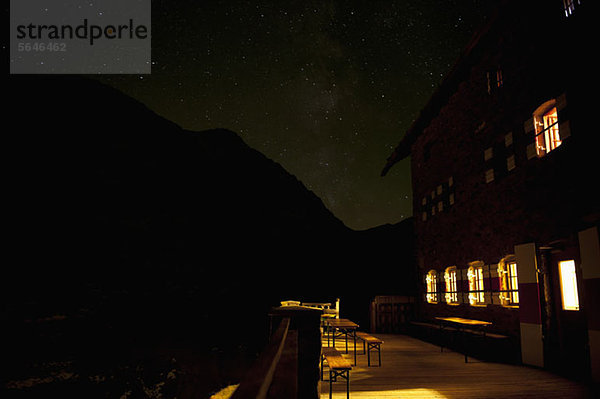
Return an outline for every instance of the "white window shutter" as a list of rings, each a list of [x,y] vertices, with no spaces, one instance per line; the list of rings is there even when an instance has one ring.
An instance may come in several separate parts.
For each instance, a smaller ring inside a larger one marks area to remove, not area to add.
[[[565,109],[567,105],[566,93],[562,93],[559,97],[556,98],[556,104],[557,112],[561,113],[561,110]]]
[[[571,136],[570,128],[570,125],[568,121],[566,121],[564,122],[559,124],[559,131],[560,139],[563,140]]]
[[[510,171],[514,169],[515,169],[516,165],[515,162],[515,157],[516,156],[512,155],[508,157],[506,162],[507,164],[507,170]]]
[[[488,183],[492,182],[494,179],[494,169],[487,169],[485,173],[485,182]]]
[[[513,144],[513,136],[512,132],[510,132],[505,135],[505,147],[508,147]]]
[[[486,161],[492,158],[493,156],[493,149],[491,146],[484,151],[484,160],[486,160]]]
[[[498,278],[498,264],[494,263],[490,265],[490,277],[491,279]],[[491,283],[490,284],[491,286]]]
[[[458,302],[462,304],[465,303],[469,303],[468,296],[468,291],[465,292],[465,286],[468,287],[468,284],[465,284],[464,281],[468,281],[467,273],[467,269],[457,269],[457,282],[458,298]]]
[[[537,157],[536,143],[534,142],[528,145],[526,149],[527,158],[528,160],[533,158]]]
[[[485,305],[493,303],[491,301],[492,290],[491,292],[491,271],[490,269],[492,266],[485,265],[483,268],[484,290],[484,301]]]
[[[490,291],[485,291],[484,294],[484,303],[482,304],[488,305],[492,304],[492,292]]]
[[[532,134],[532,136],[535,129],[534,126],[534,121],[533,117],[524,122],[524,130],[527,135]]]

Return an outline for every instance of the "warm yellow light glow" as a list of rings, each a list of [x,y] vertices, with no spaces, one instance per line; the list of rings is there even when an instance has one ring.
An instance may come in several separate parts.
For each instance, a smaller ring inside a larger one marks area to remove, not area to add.
[[[514,256],[511,255],[501,260],[498,265],[498,273],[500,288],[499,298],[501,301],[502,305],[518,307],[519,301],[517,267],[517,263],[513,260]]]
[[[448,397],[433,389],[421,388],[414,388],[410,389],[399,389],[376,391],[359,391],[350,393],[352,398],[377,398],[381,397],[392,398],[413,398],[443,399],[447,399]]]
[[[511,301],[514,305],[515,304],[519,303],[518,285],[517,270],[517,266],[516,262],[513,262],[509,264],[509,274],[510,288],[512,291],[510,297],[511,297]]]
[[[549,104],[549,108],[545,108],[545,111],[537,111],[534,115],[534,124],[536,136],[536,147],[538,156],[542,156],[555,149],[562,144],[559,132],[558,115],[557,108],[551,105],[555,103],[553,100],[542,105],[541,109]]]
[[[469,281],[469,301],[471,305],[475,305],[484,302],[484,296],[483,273],[483,267],[470,267],[467,274]]]
[[[446,302],[450,304],[454,304],[458,303],[457,280],[457,274],[456,267],[448,267],[445,271],[444,275],[446,290],[445,296]]]
[[[437,272],[434,270],[430,270],[426,277],[426,299],[428,303],[437,303]]]
[[[579,310],[579,302],[577,284],[577,280],[574,260],[568,260],[566,261],[559,262],[559,270],[561,287],[562,305],[564,310]]]

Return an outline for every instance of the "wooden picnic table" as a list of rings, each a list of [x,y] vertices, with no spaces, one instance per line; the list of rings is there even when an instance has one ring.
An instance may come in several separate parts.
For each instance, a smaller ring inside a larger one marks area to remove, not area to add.
[[[356,363],[356,330],[358,329],[359,325],[355,323],[348,319],[338,318],[340,319],[335,318],[326,320],[328,327],[328,346],[329,344],[329,334],[331,331],[331,335],[334,349],[335,347],[336,330],[340,332],[338,336],[345,336],[345,353],[348,353],[348,335],[352,336],[354,345],[354,366]]]
[[[467,328],[474,328],[482,333],[485,340],[485,329],[493,323],[485,321],[455,317],[435,317],[435,319],[439,321],[440,325],[440,331],[443,331],[445,325],[451,325],[455,327],[460,332],[463,337],[463,348],[465,341],[465,333]],[[464,349],[465,363],[468,362],[466,346]],[[441,350],[443,353],[443,340],[440,346],[441,346]]]

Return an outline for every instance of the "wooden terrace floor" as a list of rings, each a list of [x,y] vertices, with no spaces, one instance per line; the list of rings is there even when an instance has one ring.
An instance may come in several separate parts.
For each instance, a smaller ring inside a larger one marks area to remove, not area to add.
[[[562,398],[593,398],[589,388],[582,384],[536,368],[481,361],[477,359],[469,358],[469,362],[465,364],[463,355],[446,349],[441,353],[438,346],[404,335],[372,334],[384,340],[381,353],[382,367],[367,367],[367,355],[357,354],[357,363],[350,373],[350,398],[384,399],[389,398],[462,398]],[[346,398],[346,382],[339,378],[333,385],[333,399]],[[329,382],[323,381],[319,384],[320,398],[325,399],[329,397]],[[345,350],[345,341],[338,339],[335,346],[342,354]],[[349,342],[349,354],[343,355],[353,361],[352,342]],[[371,363],[377,365],[377,352],[371,352]],[[357,353],[362,353],[362,341],[357,346]],[[326,337],[322,345],[328,346]],[[328,374],[325,367],[325,380]]]

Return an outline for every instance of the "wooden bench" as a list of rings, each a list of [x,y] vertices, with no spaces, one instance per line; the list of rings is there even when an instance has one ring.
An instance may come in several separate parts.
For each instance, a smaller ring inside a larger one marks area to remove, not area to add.
[[[366,352],[368,360],[368,366],[371,367],[370,356],[370,350],[377,350],[378,354],[378,366],[381,366],[381,345],[384,341],[376,337],[370,335],[364,332],[357,331],[355,336],[363,341],[363,354]]]
[[[321,380],[324,381],[323,375],[324,361],[326,361],[329,369],[329,398],[332,398],[332,382],[336,381],[337,377],[341,377],[346,379],[346,384],[347,398],[349,398],[349,391],[350,371],[352,368],[351,362],[344,358],[341,353],[332,347],[322,347],[321,366]]]

